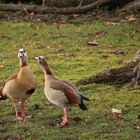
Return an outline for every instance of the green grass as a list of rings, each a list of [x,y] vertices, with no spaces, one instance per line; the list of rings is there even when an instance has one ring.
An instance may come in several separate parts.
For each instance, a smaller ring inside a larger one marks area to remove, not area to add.
[[[113,26],[106,26],[103,21],[94,21],[94,22],[83,24],[63,24],[27,23],[23,22],[17,23],[8,22],[0,23],[0,81],[2,84],[2,81],[12,74],[18,71],[18,62],[17,53],[19,48],[25,48],[28,53],[30,66],[36,75],[39,82],[37,92],[27,101],[27,114],[32,116],[24,122],[17,123],[15,120],[14,112],[11,106],[12,102],[10,99],[0,102],[0,139],[17,138],[21,138],[27,140],[94,140],[131,140],[133,139],[138,140],[140,136],[140,129],[135,127],[140,126],[140,119],[138,119],[140,104],[140,93],[139,89],[131,90],[125,88],[117,89],[113,86],[100,84],[86,85],[77,87],[82,94],[90,98],[90,101],[86,103],[90,110],[86,111],[82,111],[77,107],[72,107],[69,114],[70,124],[68,127],[61,129],[56,126],[60,123],[60,118],[62,115],[62,109],[53,105],[46,105],[47,101],[45,97],[43,89],[44,83],[44,75],[40,68],[34,60],[35,56],[44,55],[48,60],[50,67],[57,78],[71,81],[73,83],[82,78],[87,77],[107,69],[121,66],[128,62],[135,54],[139,50],[140,44],[140,29],[139,31],[140,26],[139,22],[119,23]],[[118,119],[114,118],[111,112],[111,108],[121,109],[123,113],[122,119]],[[87,41],[95,41],[99,42],[99,46],[87,46]],[[96,36],[95,33],[100,31],[106,31],[105,35]],[[74,121],[75,118],[80,118],[80,121]]]

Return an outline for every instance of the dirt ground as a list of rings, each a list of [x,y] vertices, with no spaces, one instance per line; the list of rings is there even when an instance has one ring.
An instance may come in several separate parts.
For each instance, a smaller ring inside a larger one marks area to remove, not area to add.
[[[99,10],[97,11],[95,11],[89,12],[85,14],[73,14],[69,15],[55,14],[45,14],[47,15],[32,12],[30,13],[21,11],[19,12],[9,13],[11,12],[0,12],[0,20],[1,22],[5,21],[22,22],[20,21],[31,22],[35,22],[58,23],[63,23],[61,24],[70,23],[79,23],[90,22],[96,20],[102,20],[116,22],[121,21],[125,22],[125,20],[129,20],[131,21],[136,20],[132,17],[136,16],[135,17],[138,21],[140,18],[140,14],[129,14],[123,13],[119,14],[115,14],[112,12],[106,12]],[[131,16],[131,19],[129,19],[129,16]]]

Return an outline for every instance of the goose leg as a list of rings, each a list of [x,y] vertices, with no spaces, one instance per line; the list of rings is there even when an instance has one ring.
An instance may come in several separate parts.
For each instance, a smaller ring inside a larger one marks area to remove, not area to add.
[[[61,128],[69,124],[68,115],[68,108],[66,107],[63,108],[64,111],[64,115],[62,123],[60,124],[60,128]]]
[[[26,118],[26,114],[25,109],[24,100],[22,100],[22,104],[21,115],[24,120]]]
[[[13,106],[16,114],[16,120],[21,121],[24,119],[20,116],[19,116],[17,107],[17,103],[15,102],[13,102]]]

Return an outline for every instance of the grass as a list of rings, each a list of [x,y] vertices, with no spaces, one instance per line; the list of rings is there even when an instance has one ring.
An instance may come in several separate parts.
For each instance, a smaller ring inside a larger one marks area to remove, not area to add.
[[[62,109],[53,105],[49,105],[47,99],[45,98],[43,89],[44,81],[43,73],[35,61],[35,56],[44,55],[48,59],[50,67],[57,78],[71,81],[73,83],[80,79],[97,73],[108,68],[119,67],[128,62],[135,54],[139,50],[140,42],[139,29],[140,25],[138,21],[134,22],[121,22],[114,25],[106,25],[105,22],[99,20],[90,23],[76,24],[56,24],[34,23],[29,23],[21,22],[17,23],[7,22],[0,23],[0,79],[1,83],[5,79],[12,74],[18,72],[18,62],[17,53],[19,48],[25,48],[29,56],[29,63],[39,82],[37,92],[27,101],[27,115],[30,117],[25,121],[20,123],[15,121],[14,117],[14,112],[11,106],[12,101],[10,99],[0,102],[0,140],[11,139],[40,140],[98,140],[129,140],[133,139],[138,140],[140,136],[140,119],[138,119],[140,104],[140,91],[137,89],[132,90],[124,88],[120,89],[116,89],[114,86],[110,85],[97,84],[87,85],[77,87],[82,94],[90,98],[90,101],[86,103],[90,110],[83,112],[77,107],[72,107],[69,114],[69,117],[71,121],[68,127],[61,129],[57,127],[63,112]],[[111,112],[111,108],[121,109],[123,113],[122,117],[113,116]],[[87,46],[87,41],[95,41],[99,42],[99,46]],[[103,34],[99,33],[100,31],[106,32]]]

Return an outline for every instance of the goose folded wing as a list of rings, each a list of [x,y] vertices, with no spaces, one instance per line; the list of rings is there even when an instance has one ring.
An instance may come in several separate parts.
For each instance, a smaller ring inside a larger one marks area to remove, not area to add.
[[[79,104],[80,102],[80,96],[73,87],[68,84],[66,83],[68,82],[58,81],[59,80],[55,81],[56,82],[52,83],[51,88],[55,89],[56,90],[61,90],[65,95],[68,99],[70,103]]]
[[[6,96],[3,96],[3,88],[4,88],[6,83],[9,81],[13,79],[16,79],[17,75],[18,74],[14,74],[7,79],[3,81],[3,84],[0,88],[0,100],[5,99],[6,99]]]
[[[8,78],[5,80],[4,79],[3,86],[1,87],[1,91],[2,90],[7,82],[11,80],[16,79],[17,75],[18,74],[14,74],[12,75]]]
[[[62,82],[69,86],[75,90],[77,90],[75,86],[69,82],[64,80],[61,80],[61,82]]]
[[[64,80],[60,80],[63,82],[68,85],[76,91],[78,95],[79,94],[81,98],[82,99],[88,101],[89,101],[89,99],[78,92],[75,86],[69,82]]]
[[[9,81],[9,80],[16,79],[17,75],[18,74],[15,74],[11,75],[7,80],[6,78],[5,83]]]

